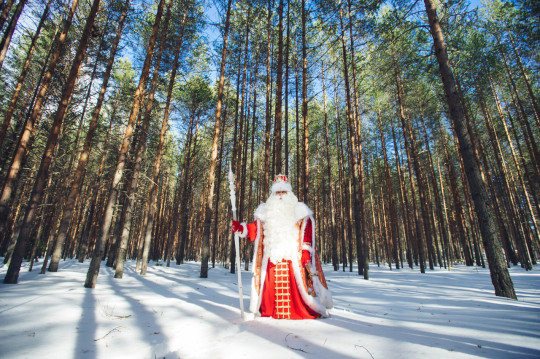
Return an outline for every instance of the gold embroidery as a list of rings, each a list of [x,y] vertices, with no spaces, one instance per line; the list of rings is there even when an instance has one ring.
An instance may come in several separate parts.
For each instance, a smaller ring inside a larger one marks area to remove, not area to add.
[[[291,301],[290,286],[289,269],[288,264],[285,260],[285,262],[280,262],[274,267],[275,273],[275,291],[276,299],[275,297],[276,319],[291,319]]]

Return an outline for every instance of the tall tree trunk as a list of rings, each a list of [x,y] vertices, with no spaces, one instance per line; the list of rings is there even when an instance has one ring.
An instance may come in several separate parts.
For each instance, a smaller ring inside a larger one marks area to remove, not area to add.
[[[387,198],[386,200],[389,213],[390,225],[391,240],[393,245],[392,252],[396,265],[396,269],[400,268],[398,252],[398,245],[400,241],[399,231],[398,227],[397,218],[397,212],[394,197],[389,164],[386,147],[386,140],[384,134],[382,122],[380,113],[378,114],[379,122],[379,128],[383,153],[385,173],[385,178],[386,194]]]
[[[192,151],[192,144],[195,128],[199,123],[195,124],[195,117],[193,112],[190,117],[190,121],[188,131],[184,153],[184,158],[182,172],[182,187],[180,197],[180,210],[179,239],[179,244],[177,254],[177,264],[182,264],[184,260],[184,251],[187,240],[187,234],[188,216],[191,211],[191,207],[189,205],[190,198],[193,197],[191,192],[192,174],[192,158],[194,157],[195,145]]]
[[[358,267],[358,274],[363,275],[367,280],[364,270],[362,252],[362,218],[363,214],[359,202],[359,194],[361,190],[360,179],[359,158],[357,142],[357,133],[355,125],[350,86],[349,82],[348,61],[347,51],[345,37],[345,32],[343,24],[343,11],[340,7],[340,29],[341,31],[340,38],[342,46],[343,68],[344,73],[343,76],[345,84],[347,116],[349,143],[349,157],[350,169],[352,169],[352,174],[353,189],[350,200],[353,203],[355,216],[354,220],[356,232],[356,243]],[[352,237],[349,243],[351,246]]]
[[[298,53],[298,45],[299,44],[295,43],[295,128],[296,158],[295,162],[296,166],[296,185],[297,195],[299,200],[303,200],[302,182],[301,171],[301,163],[300,150],[301,146],[300,141],[300,131],[299,108],[299,77],[298,64],[299,60]]]
[[[412,162],[418,185],[416,189],[412,175],[410,179],[413,192],[418,192],[420,201],[420,207],[422,216],[420,221],[423,227],[428,249],[428,260],[430,269],[434,269],[432,235],[430,225],[429,212],[427,208],[426,188],[426,184],[418,157],[418,151],[416,145],[416,140],[410,118],[405,113],[404,106],[403,91],[397,62],[394,57],[394,75],[399,108],[399,114],[403,130],[405,145],[409,161]],[[417,228],[418,238],[418,248],[421,264],[421,271],[425,256],[424,251],[423,235],[420,235],[419,227]],[[413,200],[415,198],[413,194]]]
[[[331,254],[334,271],[339,271],[338,244],[338,237],[336,231],[336,220],[334,199],[330,153],[329,134],[328,123],[327,102],[324,67],[324,62],[321,61],[322,74],[323,96],[324,119],[325,133],[325,144],[327,167],[327,171],[328,193],[330,201],[330,213],[331,221],[330,228]]]
[[[11,99],[10,104],[7,111],[6,111],[0,132],[0,149],[2,148],[3,142],[17,103],[19,96],[20,96],[23,84],[29,69],[32,57],[34,51],[40,34],[48,15],[52,0],[48,0],[32,39],[31,43],[27,52],[26,58],[23,67],[19,76],[18,81]]]
[[[360,274],[364,274],[364,279],[369,279],[369,242],[366,227],[367,223],[366,219],[365,200],[365,191],[364,164],[362,142],[362,128],[360,116],[360,112],[357,83],[356,68],[356,62],[354,42],[353,31],[353,23],[351,11],[351,0],[348,1],[349,34],[351,53],[351,62],[353,85],[354,109],[355,117],[354,115],[357,141],[358,171],[358,191],[357,195],[358,209],[360,213],[360,220],[361,236],[356,238],[361,239],[361,243],[357,242],[357,249],[361,263],[359,261]]]
[[[3,64],[4,59],[5,59],[10,42],[19,18],[25,5],[26,5],[27,0],[20,0],[10,21],[8,25],[0,42],[0,71]]]
[[[0,15],[0,30],[2,29],[9,14],[12,6],[14,2],[14,0],[7,0],[7,2],[3,4],[4,6]]]
[[[9,211],[9,207],[12,197],[17,176],[28,153],[34,135],[34,130],[41,112],[46,93],[52,79],[53,74],[58,63],[75,11],[77,8],[79,0],[74,0],[67,17],[64,22],[64,26],[60,34],[46,72],[44,75],[41,87],[37,95],[36,99],[29,117],[27,117],[23,132],[19,139],[15,153],[13,157],[5,179],[3,183],[2,190],[0,197],[0,236],[5,230]]]
[[[507,80],[509,83],[509,88],[511,95],[514,100],[514,104],[517,100],[517,108],[519,108],[518,115],[523,131],[523,136],[527,144],[533,167],[535,169],[534,176],[537,183],[540,183],[540,153],[533,133],[525,109],[509,67],[508,65],[508,61],[504,52],[502,52],[503,58],[503,63],[504,63],[507,75]],[[496,101],[499,111],[502,112],[498,99]],[[493,89],[494,90],[493,82],[490,77],[490,83]],[[496,97],[496,93],[494,91],[495,97]]]
[[[336,70],[334,72],[334,76],[333,80],[334,84],[334,105],[336,113],[336,131],[337,135],[336,142],[337,140],[336,146],[338,154],[338,174],[339,178],[338,185],[339,183],[338,193],[340,193],[340,227],[343,229],[340,231],[341,243],[341,255],[343,268],[343,272],[345,272],[345,268],[348,266],[347,255],[346,236],[349,241],[351,236],[346,234],[351,232],[351,225],[345,225],[345,223],[353,223],[350,219],[346,221],[348,210],[347,212],[345,203],[348,202],[347,193],[343,171],[345,167],[343,156],[343,143],[341,133],[342,133],[339,106]],[[350,259],[351,263],[351,269],[352,267],[352,259]]]
[[[118,46],[122,33],[127,13],[130,7],[130,0],[127,0],[119,20],[119,23],[110,53],[97,102],[92,114],[82,151],[80,155],[76,170],[70,186],[70,190],[62,214],[56,242],[48,271],[57,272],[59,262],[73,213],[78,198],[85,174],[90,154],[92,141],[97,128],[98,122],[108,85]]]
[[[272,79],[271,70],[271,56],[272,54],[271,49],[272,31],[271,27],[272,11],[271,6],[273,1],[268,0],[267,29],[267,52],[266,67],[267,71],[266,80],[266,114],[265,131],[264,164],[264,178],[262,186],[262,191],[265,195],[268,193],[270,177],[270,160],[271,138],[271,83]]]
[[[121,224],[121,236],[118,251],[116,258],[116,265],[115,278],[122,278],[126,256],[128,242],[130,234],[132,218],[134,213],[135,199],[142,162],[144,160],[147,143],[147,134],[149,131],[150,122],[159,75],[160,67],[167,34],[171,15],[172,0],[168,5],[160,40],[158,54],[157,52],[151,85],[148,93],[145,111],[140,133],[140,137],[135,154],[135,161],[133,169],[129,179],[126,183],[129,183],[128,192],[125,201],[123,210],[125,214],[125,222]],[[143,249],[141,274],[146,274],[151,237],[145,237],[143,243]]]
[[[214,204],[216,207],[215,216],[213,225],[212,242],[212,267],[215,268],[216,247],[219,235],[218,230],[220,224],[219,217],[223,211],[224,201],[222,201],[220,211],[219,204],[220,194],[221,190],[221,186],[217,186],[215,202]],[[219,148],[218,164],[217,168],[218,178],[218,183],[221,183],[222,173],[222,168],[224,153],[225,126],[227,115],[227,108],[225,108],[223,112],[223,119],[221,122],[221,136]],[[251,176],[254,174],[250,171]],[[250,192],[252,188],[250,185]],[[226,97],[229,95],[227,93]],[[251,179],[250,183],[253,181]],[[256,106],[256,103],[253,104]],[[253,149],[253,143],[252,146]]]
[[[420,117],[421,123],[423,129],[424,139],[428,155],[429,163],[429,177],[432,187],[435,199],[436,213],[439,224],[438,228],[440,237],[443,241],[444,253],[448,259],[448,249],[449,243],[448,232],[446,226],[445,218],[444,218],[441,205],[442,203],[437,184],[436,176],[433,162],[431,154],[432,154],[431,146],[430,146],[427,133],[426,128],[423,117]]]
[[[503,150],[491,117],[486,107],[482,92],[478,87],[478,95],[485,122],[485,126],[488,130],[488,134],[495,158],[495,164],[504,183],[505,195],[506,198],[502,198],[506,206],[506,215],[509,219],[508,224],[513,239],[518,243],[522,243],[523,239],[517,227],[519,222],[517,218],[519,216],[514,193],[514,183],[509,183],[511,178],[513,182],[513,177],[511,173],[507,168]],[[503,235],[503,242],[505,247],[505,251],[507,255],[507,261],[515,262],[515,254],[509,239],[503,234],[507,233],[502,222],[499,226]],[[495,202],[495,209],[498,213],[498,201],[501,196],[494,196]],[[522,250],[519,250],[519,255],[523,255]],[[500,118],[504,122],[504,118]],[[497,218],[499,217],[497,212]]]
[[[285,122],[284,126],[285,128],[284,132],[285,152],[284,156],[285,170],[285,175],[289,176],[289,116],[289,77],[289,59],[290,37],[290,4],[287,0],[287,29],[285,49],[285,89],[284,93],[285,99]]]
[[[29,239],[37,208],[40,203],[48,178],[50,165],[53,159],[53,156],[58,143],[61,130],[67,109],[73,93],[78,76],[80,68],[85,57],[87,48],[91,38],[91,33],[100,4],[101,0],[94,0],[93,4],[86,22],[69,75],[63,90],[59,106],[55,114],[53,124],[50,132],[45,150],[36,178],[30,199],[27,205],[26,212],[10,266],[3,282],[10,284],[17,283],[21,264],[26,250],[26,244]]]
[[[437,14],[434,0],[424,0],[432,36],[434,41],[436,55],[452,122],[457,134],[461,154],[465,163],[467,177],[474,201],[483,242],[489,264],[490,272],[496,295],[516,299],[513,283],[506,267],[506,263],[502,254],[502,243],[496,231],[488,196],[481,177],[480,169],[476,161],[472,146],[471,139],[466,127],[463,108],[458,96],[455,81],[450,67],[444,38]]]
[[[306,31],[306,9],[305,0],[302,0],[301,4],[302,8],[302,108],[303,130],[303,155],[302,174],[303,190],[302,190],[304,202],[308,203],[309,199],[309,147],[308,130],[309,126],[308,115],[307,82],[308,73],[307,68],[307,54]]]
[[[168,121],[170,114],[173,89],[179,65],[179,60],[180,52],[183,42],[184,28],[189,6],[188,1],[184,1],[184,12],[179,37],[176,44],[174,59],[168,86],[166,103],[162,123],[159,142],[155,161],[151,178],[147,201],[149,208],[148,212],[146,214],[145,225],[143,233],[143,239],[145,242],[150,240],[152,234],[154,223],[154,218],[156,210],[157,192],[158,189],[157,184],[159,177],[165,146],[166,135],[168,126]],[[175,232],[170,231],[169,236],[172,243],[174,240]]]
[[[203,233],[202,254],[200,278],[208,278],[208,263],[210,252],[210,240],[211,224],[213,213],[213,199],[215,183],[215,175],[217,160],[219,136],[220,132],[221,109],[222,107],[224,83],[225,79],[225,70],[227,49],[231,10],[232,0],[228,0],[227,10],[225,24],[221,64],[220,69],[220,77],[218,87],[216,111],[214,130],[214,135],[211,154],[211,161],[208,176],[208,190],[205,210],[204,213],[204,226]]]
[[[282,174],[282,108],[283,86],[283,14],[284,0],[279,0],[279,5],[277,9],[279,19],[278,32],[278,51],[277,66],[276,89],[275,114],[274,137],[274,145],[275,165],[274,174]]]
[[[409,215],[409,204],[408,195],[405,186],[405,181],[402,174],[401,166],[401,162],[399,158],[399,152],[394,126],[394,121],[391,121],[390,125],[392,130],[392,136],[394,151],[395,164],[397,171],[397,177],[400,188],[398,193],[399,193],[400,202],[402,211],[401,215],[404,223],[405,241],[407,245],[407,261],[410,269],[413,269],[416,258],[415,254],[417,246],[414,245],[413,240],[413,232],[417,226],[415,222],[417,217],[416,214],[416,210],[414,210],[414,216]]]
[[[512,44],[512,48],[516,57],[517,62],[519,66],[522,76],[527,88],[529,97],[533,107],[534,112],[537,125],[540,125],[540,112],[535,95],[534,96],[533,90],[523,64],[515,43],[514,38],[509,31],[508,34]]]
[[[139,83],[134,95],[132,108],[128,122],[121,145],[110,191],[101,221],[101,225],[99,237],[97,241],[87,275],[85,283],[85,288],[94,288],[99,274],[99,270],[105,247],[106,242],[112,222],[113,210],[117,200],[120,182],[123,174],[129,147],[135,124],[138,114],[142,97],[144,97],[144,88],[149,74],[157,36],[163,11],[165,0],[160,0],[157,11],[152,31],[146,51],[146,57],[143,65]]]

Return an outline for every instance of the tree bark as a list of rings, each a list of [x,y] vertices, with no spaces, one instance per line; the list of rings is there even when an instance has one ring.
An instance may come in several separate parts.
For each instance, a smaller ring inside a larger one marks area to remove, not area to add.
[[[214,130],[214,135],[211,154],[211,161],[208,176],[208,190],[205,210],[204,213],[204,222],[201,265],[200,278],[208,278],[208,263],[210,252],[210,240],[211,224],[213,213],[213,199],[215,183],[215,173],[216,169],[220,128],[221,112],[223,97],[223,93],[225,78],[225,70],[227,49],[231,10],[232,0],[228,0],[227,10],[225,24],[221,64],[220,69],[220,77],[218,87],[216,111]]]
[[[13,284],[17,283],[21,264],[23,259],[26,248],[26,244],[29,239],[37,208],[40,203],[49,175],[49,170],[56,147],[57,147],[61,130],[67,109],[73,93],[78,76],[80,68],[85,57],[87,48],[91,38],[91,30],[94,24],[100,4],[101,0],[94,0],[81,37],[73,63],[71,67],[69,75],[63,90],[59,106],[55,114],[53,124],[47,142],[45,150],[29,201],[27,205],[26,211],[11,263],[3,283]]]
[[[363,214],[359,202],[360,199],[359,194],[361,190],[360,178],[359,159],[360,156],[357,152],[359,148],[357,145],[357,133],[355,125],[352,100],[349,79],[348,60],[345,37],[345,32],[343,24],[343,11],[340,7],[340,29],[341,31],[340,38],[342,46],[343,70],[343,76],[345,85],[347,116],[349,143],[349,161],[352,172],[352,177],[353,189],[350,200],[353,203],[355,216],[354,220],[356,232],[356,243],[358,267],[358,275],[364,275],[365,280],[367,275],[364,271],[364,262],[362,250],[362,232],[363,234],[362,219]],[[352,245],[352,237],[348,243]]]
[[[34,131],[40,115],[47,90],[50,84],[64,46],[65,41],[73,19],[74,14],[80,0],[73,0],[73,2],[57,42],[46,72],[43,78],[41,87],[38,93],[30,115],[27,118],[23,132],[19,139],[16,150],[12,160],[2,187],[2,191],[0,197],[0,235],[4,232],[9,212],[9,207],[12,197],[17,176],[28,153],[34,136]]]
[[[268,0],[267,29],[267,52],[266,67],[267,71],[266,80],[266,114],[265,131],[264,164],[264,178],[262,186],[262,191],[265,195],[268,193],[270,177],[270,160],[271,138],[271,83],[272,79],[271,70],[271,44],[272,36],[271,25],[272,11],[271,9],[272,1]]]
[[[130,0],[127,0],[119,20],[119,23],[110,53],[103,79],[98,99],[92,115],[81,154],[71,183],[69,193],[62,214],[55,247],[49,268],[50,273],[58,271],[58,265],[72,217],[74,208],[79,196],[90,154],[92,141],[97,128],[98,122],[108,85],[118,46],[122,33],[127,13],[130,7]]]
[[[175,55],[168,86],[166,104],[160,133],[160,137],[155,161],[151,178],[147,201],[149,205],[149,210],[146,215],[143,240],[146,242],[151,236],[154,224],[154,216],[156,211],[157,189],[157,182],[159,178],[162,161],[163,158],[166,135],[168,127],[168,121],[170,114],[173,89],[179,65],[179,59],[181,47],[183,43],[184,28],[188,10],[188,0],[184,2],[184,11],[179,38],[176,44]],[[175,232],[170,231],[169,236],[172,243],[174,240]]]
[[[4,7],[1,9],[2,11],[0,15],[0,30],[2,29],[8,16],[12,6],[14,2],[14,0],[7,0],[7,2],[3,3]]]
[[[154,65],[153,77],[146,101],[146,106],[140,133],[140,138],[135,153],[135,161],[132,173],[126,183],[129,183],[128,190],[123,208],[125,219],[124,223],[121,223],[121,236],[116,261],[115,278],[122,278],[131,228],[131,224],[134,211],[135,199],[134,197],[137,191],[138,181],[141,170],[141,165],[144,159],[147,145],[147,134],[149,131],[150,122],[159,75],[163,52],[165,45],[165,40],[168,32],[168,28],[171,15],[172,0],[168,6],[161,35],[159,48]],[[151,242],[151,236],[145,237],[143,243],[143,249],[141,273],[142,275],[146,274],[148,260],[148,256]]]
[[[284,157],[285,171],[285,175],[289,176],[289,116],[289,101],[289,58],[290,36],[290,4],[288,0],[287,5],[287,29],[285,49],[285,89],[284,93],[285,99],[284,108],[285,110],[284,139],[285,152]]]
[[[279,0],[279,5],[277,9],[279,19],[278,30],[278,52],[277,65],[276,90],[274,136],[274,141],[275,167],[274,172],[276,175],[282,173],[282,119],[283,75],[283,12],[284,2],[283,0]]]
[[[485,250],[489,264],[490,272],[496,295],[516,299],[513,283],[506,267],[506,263],[502,254],[502,243],[496,231],[488,196],[482,180],[479,167],[476,161],[472,146],[470,135],[467,131],[464,116],[464,112],[458,96],[455,81],[450,67],[442,29],[437,16],[434,0],[424,0],[427,15],[435,47],[435,52],[437,59],[452,123],[456,131],[459,143],[459,149],[463,157],[468,182],[471,189]]]
[[[351,52],[351,62],[353,85],[354,111],[355,114],[354,119],[357,141],[356,141],[358,161],[358,188],[357,199],[360,219],[361,236],[356,239],[361,239],[361,243],[357,242],[357,249],[361,263],[361,269],[359,273],[364,275],[364,279],[369,279],[369,246],[366,216],[365,203],[365,191],[364,164],[362,142],[362,126],[360,116],[360,111],[358,95],[356,68],[356,62],[354,41],[353,32],[353,23],[351,11],[351,0],[347,0],[348,7],[349,29],[349,36]],[[360,269],[360,261],[359,266]]]
[[[121,145],[110,191],[101,221],[100,232],[89,268],[84,286],[87,288],[94,288],[97,280],[106,242],[112,222],[113,208],[116,202],[118,194],[120,182],[123,174],[130,142],[140,107],[141,98],[143,97],[144,87],[149,74],[157,36],[160,25],[165,0],[160,0],[157,11],[152,31],[146,51],[146,55],[138,85],[134,95],[132,108],[128,122]]]
[[[331,252],[334,271],[339,271],[338,244],[338,237],[336,231],[336,220],[334,199],[330,153],[329,134],[328,124],[327,101],[324,68],[324,62],[321,62],[322,72],[323,98],[324,117],[325,135],[325,144],[327,167],[327,173],[328,193],[330,201],[330,208],[329,208],[331,220],[330,229]]]
[[[29,69],[32,57],[34,51],[40,34],[48,15],[51,4],[53,0],[48,0],[32,39],[30,46],[27,52],[26,58],[13,94],[7,111],[6,111],[0,132],[0,149],[2,148],[5,136],[15,109],[18,100],[22,90],[23,84]]]
[[[307,66],[307,54],[306,31],[306,9],[305,0],[302,0],[302,74],[302,108],[303,130],[303,162],[302,166],[303,190],[303,202],[308,203],[309,199],[309,141],[308,134],[309,130],[308,111],[307,86],[307,79],[308,75]]]
[[[8,25],[0,42],[0,71],[2,68],[3,62],[6,56],[7,52],[9,46],[19,18],[25,5],[26,5],[27,0],[20,0],[10,21]]]
[[[386,140],[384,134],[382,122],[379,112],[378,116],[379,118],[379,129],[381,140],[381,144],[383,152],[385,174],[385,178],[386,192],[388,207],[390,223],[390,229],[392,245],[392,252],[396,265],[396,269],[400,269],[398,250],[398,245],[400,241],[399,230],[397,220],[397,212],[394,197],[389,164],[386,147]]]

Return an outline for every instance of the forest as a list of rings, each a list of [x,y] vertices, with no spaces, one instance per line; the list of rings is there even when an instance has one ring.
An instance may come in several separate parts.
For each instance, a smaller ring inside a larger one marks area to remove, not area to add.
[[[266,201],[273,178],[280,173],[289,176],[296,196],[314,211],[321,261],[332,264],[335,271],[351,271],[369,280],[369,265],[425,271],[461,264],[488,267],[496,296],[516,298],[508,267],[517,266],[530,271],[540,255],[540,154],[537,143],[540,136],[540,4],[535,1],[486,0],[474,6],[464,0],[214,0],[0,0],[0,182],[0,255],[8,267],[3,283],[17,284],[23,260],[41,266],[41,274],[58,271],[60,261],[70,258],[91,262],[84,286],[94,289],[101,265],[114,268],[114,278],[122,278],[126,260],[136,259],[137,269],[144,276],[150,260],[164,265],[200,262],[200,278],[208,278],[209,267],[222,266],[235,273],[235,250],[230,227],[232,217],[227,173],[233,170],[239,220],[251,222],[256,205]],[[252,245],[242,241],[239,250],[246,270],[252,257]]]

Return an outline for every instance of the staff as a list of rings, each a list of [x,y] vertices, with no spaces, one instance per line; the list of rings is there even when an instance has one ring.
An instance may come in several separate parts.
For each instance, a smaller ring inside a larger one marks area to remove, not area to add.
[[[239,236],[237,232],[235,232],[234,237],[236,253],[236,261],[238,277],[238,285],[240,308],[241,312],[241,316],[243,320],[245,319],[243,301],[243,295],[241,273],[241,264],[239,246]],[[234,181],[234,175],[232,171],[231,165],[229,163],[229,174],[228,174],[230,190],[230,197],[233,216],[233,220],[237,221],[236,204],[235,206],[236,199]]]

